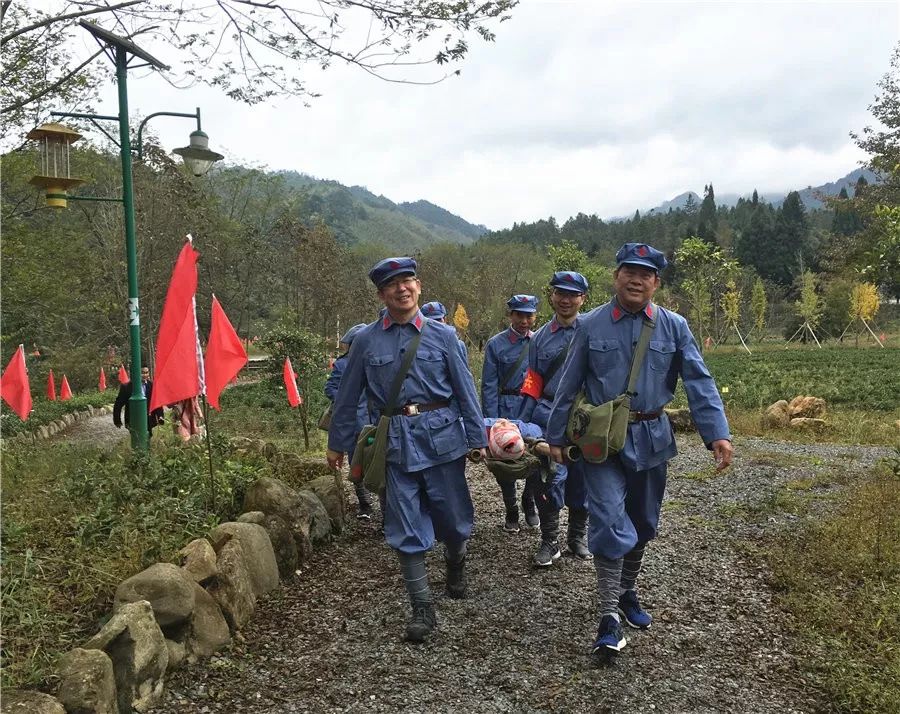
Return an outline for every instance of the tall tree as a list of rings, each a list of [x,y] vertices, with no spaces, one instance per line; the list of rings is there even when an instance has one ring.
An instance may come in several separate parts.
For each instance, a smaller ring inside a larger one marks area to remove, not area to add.
[[[718,226],[718,219],[714,191],[712,183],[704,187],[704,197],[699,208],[697,234],[700,238],[709,243],[717,243],[716,233]]]

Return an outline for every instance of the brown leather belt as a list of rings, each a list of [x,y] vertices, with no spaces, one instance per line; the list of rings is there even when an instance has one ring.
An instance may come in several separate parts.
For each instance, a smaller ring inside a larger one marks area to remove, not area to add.
[[[660,417],[662,413],[661,411],[649,412],[631,411],[629,414],[629,422],[632,423],[642,421],[654,420]]]
[[[407,416],[413,416],[422,413],[432,411],[449,406],[450,402],[448,401],[442,401],[440,402],[436,402],[421,404],[407,404],[400,408],[399,414]]]

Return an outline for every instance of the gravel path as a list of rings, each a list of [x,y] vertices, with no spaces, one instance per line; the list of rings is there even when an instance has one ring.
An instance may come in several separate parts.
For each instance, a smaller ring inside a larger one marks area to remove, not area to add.
[[[124,426],[120,429],[115,427],[110,414],[93,417],[77,422],[63,431],[56,434],[48,440],[55,442],[62,441],[73,443],[89,443],[112,447],[128,437],[129,432]]]
[[[564,556],[551,570],[535,571],[528,564],[538,537],[532,530],[509,536],[501,530],[502,506],[496,484],[480,466],[470,466],[470,482],[476,506],[476,531],[469,549],[470,598],[457,602],[438,595],[439,630],[429,645],[412,646],[401,639],[408,610],[394,554],[385,546],[375,526],[353,523],[341,540],[316,553],[307,571],[261,602],[255,618],[230,649],[205,662],[174,674],[163,705],[156,713],[429,712],[814,712],[828,708],[801,680],[794,644],[782,636],[786,616],[775,609],[764,568],[744,556],[745,544],[795,525],[797,516],[780,508],[773,495],[787,484],[810,480],[813,493],[833,490],[888,452],[884,449],[827,445],[800,445],[740,439],[735,467],[724,475],[713,475],[710,456],[694,438],[678,440],[682,452],[672,463],[660,535],[648,549],[639,586],[645,604],[656,619],[650,631],[626,631],[629,642],[615,667],[596,669],[587,657],[596,626],[593,566]],[[441,556],[435,553],[428,560],[433,590],[442,594],[444,579]]]

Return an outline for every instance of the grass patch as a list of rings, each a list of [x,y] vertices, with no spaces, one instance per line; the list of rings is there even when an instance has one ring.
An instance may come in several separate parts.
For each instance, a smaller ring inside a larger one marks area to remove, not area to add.
[[[802,431],[790,428],[780,429],[767,428],[762,425],[762,415],[768,404],[755,408],[749,408],[727,403],[727,415],[732,432],[744,436],[753,436],[797,443],[827,443],[862,444],[893,446],[900,440],[900,431],[895,423],[900,417],[900,408],[896,408],[892,411],[864,411],[860,409],[828,406],[825,428],[821,431],[815,432]]]
[[[221,400],[222,411],[213,413],[211,417],[211,432],[229,436],[242,436],[270,441],[281,448],[299,452],[305,450],[304,433],[299,410],[291,408],[288,404],[283,387],[274,386],[270,380],[264,379],[257,382],[240,384],[229,388],[223,393]],[[326,446],[326,432],[318,429],[315,424],[320,414],[314,410],[311,414],[312,423],[308,425],[310,441],[310,453],[323,453]]]
[[[246,486],[269,469],[262,460],[224,458],[222,445],[214,440],[216,507],[211,509],[206,444],[176,445],[155,439],[149,455],[134,455],[124,446],[111,451],[96,447],[46,442],[39,447],[3,445],[2,595],[3,620],[2,687],[33,686],[53,687],[50,675],[56,658],[95,633],[99,620],[109,611],[117,583],[156,562],[173,561],[176,553],[187,541],[203,535],[218,522],[233,519],[239,512]]]
[[[898,457],[882,464],[865,480],[845,495],[833,516],[815,521],[800,531],[783,536],[766,552],[782,605],[793,614],[797,634],[809,647],[806,665],[812,677],[839,711],[900,712],[900,451]]]

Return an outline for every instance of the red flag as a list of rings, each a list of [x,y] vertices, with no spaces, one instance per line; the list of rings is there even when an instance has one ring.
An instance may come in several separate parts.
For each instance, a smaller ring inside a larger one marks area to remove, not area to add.
[[[63,375],[60,391],[60,401],[66,401],[71,399],[73,395],[69,384],[65,375]]]
[[[55,381],[52,368],[49,373],[48,378],[46,390],[46,395],[49,401],[56,401]]]
[[[106,390],[107,386],[106,382],[105,371],[101,365],[100,371],[98,388],[101,392]]]
[[[30,392],[30,385],[25,364],[24,346],[20,345],[9,362],[0,379],[0,395],[23,421],[27,419],[32,408],[32,400]]]
[[[123,365],[120,365],[118,372],[117,378],[120,384],[127,384],[130,380],[129,376]]]
[[[202,391],[200,373],[194,299],[197,283],[197,262],[199,255],[189,239],[185,244],[176,261],[168,289],[158,332],[156,350],[157,354],[156,371],[149,410],[152,411],[160,407],[197,396]]]
[[[296,383],[296,375],[293,371],[291,364],[290,359],[286,358],[283,369],[283,376],[289,404],[292,408],[298,406],[302,401]]]
[[[220,411],[219,397],[224,388],[238,373],[248,360],[246,352],[239,338],[214,294],[212,300],[211,325],[204,364],[207,396],[209,405]]]

